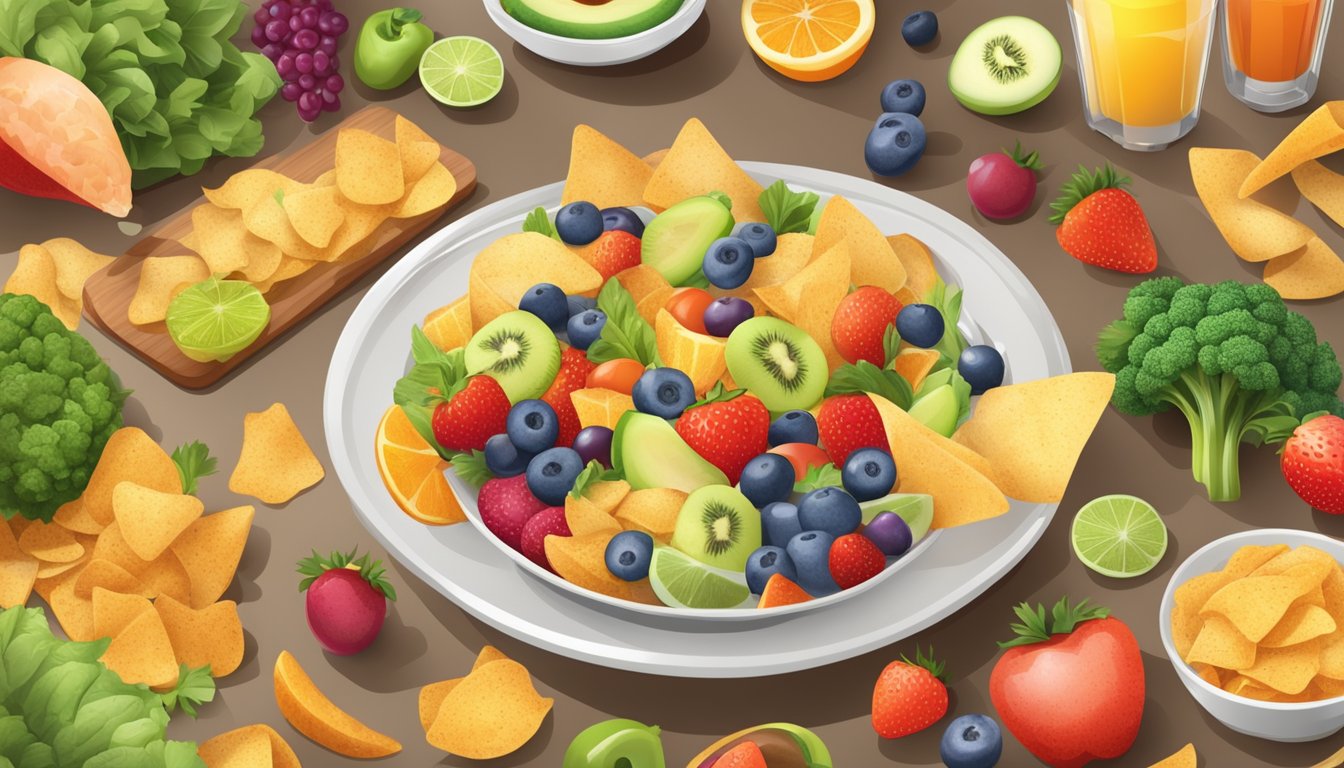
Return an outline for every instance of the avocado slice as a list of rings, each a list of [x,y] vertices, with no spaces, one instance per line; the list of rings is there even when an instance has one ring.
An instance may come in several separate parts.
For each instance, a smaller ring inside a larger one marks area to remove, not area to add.
[[[656,268],[673,286],[685,285],[701,272],[706,252],[714,241],[730,235],[735,224],[729,204],[725,204],[720,194],[714,194],[687,198],[659,214],[647,225],[642,240],[642,262]]]
[[[562,37],[584,39],[609,39],[629,36],[656,27],[671,18],[682,5],[683,0],[621,0],[617,2],[595,3],[589,0],[501,0],[502,7],[510,15],[524,24],[537,30]]]
[[[861,503],[862,520],[866,525],[882,512],[889,511],[899,515],[911,529],[912,537],[912,545],[919,542],[928,533],[933,517],[933,497],[925,494],[912,494],[894,493],[880,498]]]
[[[611,453],[613,468],[620,472],[633,489],[674,488],[689,493],[708,485],[729,485],[726,475],[695,452],[677,433],[670,423],[660,417],[628,410],[620,418],[614,431]]]

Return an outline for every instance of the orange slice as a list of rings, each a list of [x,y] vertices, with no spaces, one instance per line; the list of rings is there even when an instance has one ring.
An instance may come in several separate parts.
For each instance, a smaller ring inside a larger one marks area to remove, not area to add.
[[[814,82],[832,79],[850,69],[864,52],[873,34],[875,23],[874,0],[742,0],[742,26],[748,44],[767,65],[786,76],[799,81]]]
[[[446,525],[464,521],[465,517],[443,474],[448,465],[414,428],[401,408],[393,405],[386,411],[379,424],[376,437],[376,454],[379,474],[393,499],[412,518],[429,525]]]

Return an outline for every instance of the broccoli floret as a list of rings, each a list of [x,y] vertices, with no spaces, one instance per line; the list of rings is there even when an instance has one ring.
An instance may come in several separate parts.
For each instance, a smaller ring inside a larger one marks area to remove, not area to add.
[[[1332,346],[1318,342],[1316,330],[1305,317],[1288,309],[1278,292],[1268,285],[1247,285],[1231,281],[1213,285],[1187,284],[1175,277],[1152,279],[1133,287],[1123,306],[1123,317],[1100,332],[1096,350],[1101,365],[1117,377],[1112,403],[1117,410],[1130,415],[1150,415],[1176,407],[1190,423],[1192,438],[1192,471],[1214,501],[1231,501],[1240,497],[1238,453],[1240,444],[1282,443],[1306,417],[1322,412],[1344,415],[1344,406],[1337,394],[1343,375]]]
[[[43,303],[28,295],[0,294],[0,512],[6,519],[18,515],[31,519],[50,520],[57,507],[80,496],[108,439],[122,424],[121,408],[128,393],[122,390],[117,378],[84,337],[66,328]]]

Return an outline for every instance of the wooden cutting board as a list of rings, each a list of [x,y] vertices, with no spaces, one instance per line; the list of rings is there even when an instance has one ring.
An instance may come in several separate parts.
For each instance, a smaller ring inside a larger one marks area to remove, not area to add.
[[[414,218],[385,220],[367,239],[372,248],[366,256],[351,261],[319,264],[300,276],[276,285],[266,295],[272,314],[268,327],[254,343],[223,363],[193,361],[178,350],[162,322],[144,326],[133,325],[128,318],[129,305],[137,289],[143,259],[191,253],[178,241],[191,231],[191,209],[207,201],[199,197],[86,282],[84,289],[84,315],[90,322],[178,386],[196,391],[213,385],[319,309],[471,194],[476,185],[476,167],[465,157],[444,146],[439,159],[457,180],[456,193],[445,205]],[[302,182],[312,182],[321,174],[333,168],[337,135],[340,129],[357,128],[394,141],[396,112],[372,105],[356,113],[301,148],[260,161],[255,167],[271,169]]]

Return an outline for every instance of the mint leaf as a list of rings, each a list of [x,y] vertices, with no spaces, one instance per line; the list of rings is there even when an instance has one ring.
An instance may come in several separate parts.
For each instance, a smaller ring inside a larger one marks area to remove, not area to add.
[[[174,450],[171,457],[178,470],[184,494],[193,495],[197,492],[199,478],[215,474],[217,470],[217,459],[211,456],[207,445],[199,441],[195,441],[183,445]]]
[[[912,403],[913,395],[910,385],[901,375],[892,370],[882,369],[866,361],[842,366],[833,372],[825,390],[825,396],[862,393],[872,393],[884,397],[902,409],[908,409]]]
[[[464,481],[478,488],[494,476],[486,464],[484,453],[478,449],[473,451],[456,453],[449,459],[456,474]]]
[[[796,233],[807,232],[814,211],[820,199],[815,192],[794,192],[782,180],[778,180],[765,189],[758,198],[758,202],[768,222],[777,234]]]
[[[621,479],[621,472],[614,469],[608,469],[596,460],[591,460],[576,478],[569,495],[577,500],[593,483]]]
[[[537,233],[557,240],[561,240],[545,208],[538,207],[526,216],[523,226],[521,231]]]
[[[803,478],[797,481],[794,486],[794,492],[804,494],[825,487],[840,487],[842,483],[842,477],[840,471],[833,462],[818,466],[811,466]]]
[[[890,368],[900,350],[900,345],[902,340],[893,321],[885,330],[883,336],[884,364],[883,368]]]
[[[607,320],[598,339],[587,350],[588,359],[595,364],[623,358],[635,359],[645,366],[661,364],[658,354],[656,337],[653,329],[638,312],[634,300],[626,289],[616,280],[608,280],[597,297],[597,308],[607,314]]]
[[[955,363],[962,352],[969,344],[958,328],[961,313],[963,294],[959,287],[949,286],[939,277],[924,301],[937,309],[944,318],[945,330],[943,337],[933,348]]]

